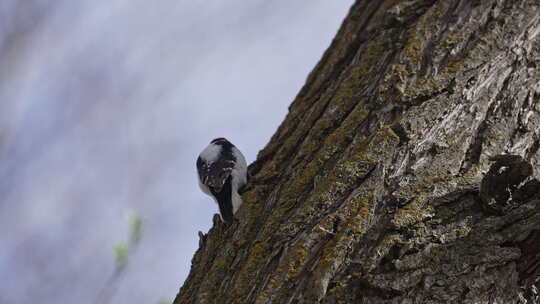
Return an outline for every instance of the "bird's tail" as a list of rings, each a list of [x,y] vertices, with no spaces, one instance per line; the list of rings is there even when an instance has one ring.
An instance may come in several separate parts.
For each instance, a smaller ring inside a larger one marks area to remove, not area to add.
[[[233,221],[233,213],[232,202],[229,195],[229,199],[218,199],[218,203],[221,217],[224,222],[230,225]]]
[[[216,197],[219,207],[221,217],[224,222],[230,224],[233,222],[233,210],[231,182],[231,177],[229,176],[226,181],[220,193],[217,193]]]

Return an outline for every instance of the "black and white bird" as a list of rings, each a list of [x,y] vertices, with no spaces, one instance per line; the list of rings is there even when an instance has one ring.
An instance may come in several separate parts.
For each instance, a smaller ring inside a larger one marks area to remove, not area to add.
[[[247,182],[247,166],[246,161],[243,155],[234,145],[224,138],[216,138],[201,152],[197,160],[197,167],[199,178],[199,185],[202,191],[212,197],[218,204],[222,221],[226,223],[232,223],[234,215],[242,203],[242,199],[238,192]]]

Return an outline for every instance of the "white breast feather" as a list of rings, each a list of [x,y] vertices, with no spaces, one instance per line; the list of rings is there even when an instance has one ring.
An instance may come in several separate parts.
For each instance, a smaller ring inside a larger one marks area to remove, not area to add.
[[[234,168],[231,173],[232,177],[231,183],[232,189],[232,194],[233,214],[236,212],[242,203],[241,197],[238,193],[238,190],[247,183],[247,164],[245,159],[242,153],[235,147],[233,147],[232,152],[236,159],[236,163]]]

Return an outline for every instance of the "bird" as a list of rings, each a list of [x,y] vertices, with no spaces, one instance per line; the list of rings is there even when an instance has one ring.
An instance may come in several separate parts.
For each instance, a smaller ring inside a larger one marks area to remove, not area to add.
[[[236,146],[223,137],[219,137],[212,140],[208,146],[201,152],[196,161],[200,189],[206,194],[212,197],[219,207],[221,221],[230,225],[233,221],[233,217],[242,203],[242,198],[238,192],[247,182],[247,164],[244,156]]]

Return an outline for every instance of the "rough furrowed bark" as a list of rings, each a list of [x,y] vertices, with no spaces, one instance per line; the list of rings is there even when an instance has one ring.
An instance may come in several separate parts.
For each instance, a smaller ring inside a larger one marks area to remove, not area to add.
[[[371,1],[363,0],[354,5],[332,44],[289,109],[289,114],[269,143],[250,167],[252,178],[243,196],[244,204],[236,216],[238,221],[229,228],[216,221],[193,258],[191,272],[174,303],[526,303],[538,302],[536,288],[540,275],[540,232],[539,145],[540,127],[540,3],[536,0],[461,0]]]

